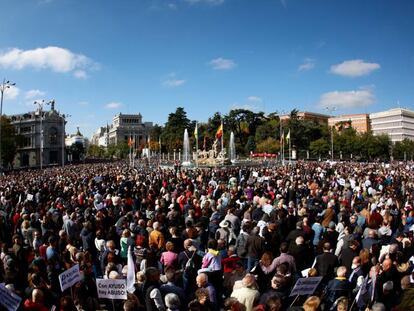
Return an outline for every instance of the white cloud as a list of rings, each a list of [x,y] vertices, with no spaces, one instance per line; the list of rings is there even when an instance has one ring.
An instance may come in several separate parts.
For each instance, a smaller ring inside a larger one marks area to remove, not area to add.
[[[80,101],[78,104],[81,106],[88,106],[89,104],[89,102],[85,101]]]
[[[224,3],[224,0],[183,0],[186,2],[193,5],[194,4],[203,4],[216,5],[220,5]]]
[[[25,93],[25,99],[32,99],[36,97],[41,97],[45,95],[46,93],[46,92],[36,89],[32,89],[34,90],[30,90]]]
[[[284,8],[287,8],[287,0],[280,0],[280,2]]]
[[[75,70],[73,74],[75,78],[80,79],[87,79],[88,77],[87,73],[83,70]]]
[[[177,78],[177,74],[175,72],[171,72],[173,73],[170,73],[163,78],[161,82],[164,87],[166,87],[173,88],[178,87],[186,83],[187,82],[185,79],[181,79]]]
[[[234,61],[230,59],[227,59],[220,57],[210,61],[209,64],[214,70],[230,70],[236,67],[237,65]]]
[[[263,101],[261,97],[255,96],[251,96],[247,97],[247,100],[250,102],[261,103]]]
[[[121,107],[122,105],[122,103],[118,102],[109,102],[111,103],[107,103],[105,106],[105,108],[110,109],[116,109]]]
[[[170,78],[170,79],[165,80],[162,82],[163,86],[169,87],[172,88],[180,86],[187,82],[185,81],[187,80],[179,79]]]
[[[20,89],[18,87],[14,86],[10,86],[9,88],[5,88],[4,93],[4,100],[12,100],[16,98],[19,94],[20,93]]]
[[[167,7],[172,10],[176,10],[178,8],[176,4],[172,3],[167,4]]]
[[[374,103],[375,99],[374,95],[370,89],[359,89],[361,90],[345,91],[334,91],[322,94],[319,101],[319,106],[323,108],[330,107],[334,107],[340,109],[353,108],[358,107],[367,106]]]
[[[315,66],[315,60],[310,58],[306,58],[303,64],[299,65],[298,70],[300,72],[304,71],[308,71],[314,68]]]
[[[84,55],[74,53],[68,49],[52,46],[43,48],[39,48],[31,50],[23,50],[16,48],[0,52],[0,67],[21,70],[27,68],[33,68],[39,70],[48,69],[60,73],[74,72],[75,77],[81,78],[87,75],[85,70],[94,70],[98,69],[99,65]]]
[[[380,64],[376,63],[371,63],[365,62],[359,58],[355,60],[350,60],[342,62],[342,63],[331,66],[330,71],[335,74],[347,77],[357,77],[367,75],[380,68]]]

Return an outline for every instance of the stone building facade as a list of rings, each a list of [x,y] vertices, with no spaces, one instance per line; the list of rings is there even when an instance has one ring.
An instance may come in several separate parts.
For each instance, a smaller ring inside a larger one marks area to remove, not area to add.
[[[13,115],[9,116],[11,123],[15,128],[17,135],[23,136],[23,145],[18,148],[13,164],[14,168],[19,168],[40,167],[41,163],[41,155],[43,159],[42,166],[57,165],[62,165],[65,142],[65,120],[61,114],[55,110],[53,105],[49,111],[42,111],[42,114],[39,110],[22,114]],[[42,137],[43,139],[43,153],[41,146]]]
[[[112,124],[108,125],[105,127],[100,127],[91,139],[91,144],[93,144],[105,147],[112,144],[118,144],[124,142],[128,142],[128,139],[132,137],[134,141],[134,149],[141,149],[147,142],[153,127],[153,122],[142,122],[142,114],[125,114],[119,113],[113,117]]]

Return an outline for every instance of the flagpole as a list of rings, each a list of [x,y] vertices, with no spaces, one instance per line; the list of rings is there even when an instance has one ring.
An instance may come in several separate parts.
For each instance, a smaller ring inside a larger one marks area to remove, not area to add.
[[[130,132],[129,142],[128,140],[129,150],[129,164],[131,167],[132,163],[132,150],[131,145],[132,139],[132,135]]]
[[[159,136],[159,159],[158,163],[160,166],[162,154],[161,149],[161,139]]]
[[[148,142],[147,140],[148,144],[148,164],[150,165],[151,152],[150,145],[150,136],[148,136]]]
[[[221,147],[222,155],[223,155],[224,143],[224,132],[223,119],[221,119],[222,134],[221,141]],[[223,157],[223,161],[224,161],[224,157]]]
[[[196,166],[198,169],[198,124],[196,121],[196,133],[195,137],[196,141],[196,151],[195,155],[196,161]]]
[[[291,134],[290,129],[289,130],[289,164],[291,164],[291,136],[290,138]]]
[[[283,161],[283,166],[285,162],[285,144],[284,131],[283,133],[282,145],[282,149],[283,159],[282,157]]]
[[[132,150],[132,166],[135,167],[135,154],[134,156],[135,152],[134,153],[135,149],[135,144],[136,138],[136,134],[134,134],[134,136],[132,137],[134,137],[131,145],[133,146],[131,146]]]

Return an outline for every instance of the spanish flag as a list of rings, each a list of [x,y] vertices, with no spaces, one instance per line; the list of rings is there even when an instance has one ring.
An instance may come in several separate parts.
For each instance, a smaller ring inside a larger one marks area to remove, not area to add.
[[[216,133],[216,137],[218,141],[219,140],[222,138],[223,132],[223,124],[222,122]]]

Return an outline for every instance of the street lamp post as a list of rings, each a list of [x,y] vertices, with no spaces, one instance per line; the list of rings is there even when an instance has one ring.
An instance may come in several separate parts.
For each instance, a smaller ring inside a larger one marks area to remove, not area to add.
[[[10,81],[3,79],[3,81],[1,85],[0,86],[1,97],[0,102],[0,173],[1,173],[3,169],[2,148],[2,139],[1,141],[2,133],[2,125],[1,127],[2,121],[2,116],[3,104],[4,94],[5,90],[12,87],[13,86],[15,86],[15,83],[11,83]]]
[[[66,166],[65,165],[65,128],[66,118],[71,117],[71,115],[67,114],[63,114],[61,115],[62,119],[62,167]]]
[[[279,119],[279,124],[280,128],[279,131],[280,137],[279,142],[281,143],[283,140],[283,145],[280,146],[280,155],[281,155],[280,159],[282,164],[284,163],[284,136],[282,139],[282,129],[283,131],[282,121],[281,117],[286,114],[286,111],[283,110],[282,109],[278,115]]]
[[[333,130],[334,126],[333,124],[331,127],[331,161],[333,161],[334,157],[334,134]],[[336,110],[336,107],[326,107],[325,110],[327,110],[330,114],[332,117],[332,112]]]
[[[43,120],[43,107],[46,103],[46,105],[50,105],[53,101],[46,102],[43,100],[39,101],[35,101],[34,104],[38,106],[38,109],[40,117],[40,169],[43,169],[43,157],[44,139]]]

